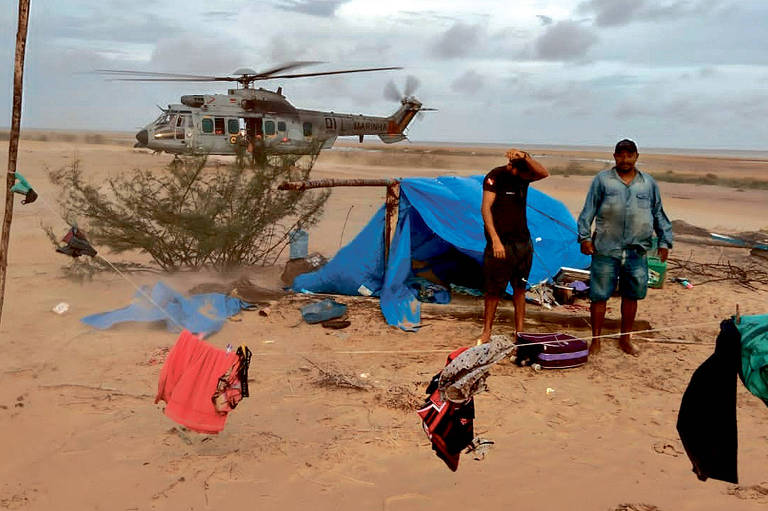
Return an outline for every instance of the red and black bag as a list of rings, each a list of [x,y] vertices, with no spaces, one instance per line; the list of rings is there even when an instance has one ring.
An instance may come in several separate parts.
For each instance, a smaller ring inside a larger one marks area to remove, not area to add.
[[[472,398],[465,403],[459,404],[441,400],[438,385],[441,373],[437,373],[432,379],[426,390],[428,396],[423,406],[416,411],[422,420],[422,425],[427,436],[432,443],[432,447],[438,457],[442,459],[452,471],[457,471],[461,451],[471,444],[473,437],[474,403]],[[447,365],[468,348],[464,347],[456,350],[449,355],[446,364]]]

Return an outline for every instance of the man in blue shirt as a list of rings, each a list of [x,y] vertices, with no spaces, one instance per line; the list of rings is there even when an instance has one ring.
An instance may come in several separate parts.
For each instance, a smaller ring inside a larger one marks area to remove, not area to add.
[[[637,310],[637,302],[647,296],[648,270],[646,252],[651,249],[654,231],[658,239],[658,255],[661,261],[666,261],[673,239],[670,222],[663,209],[658,185],[650,175],[637,169],[635,165],[638,158],[637,146],[633,141],[625,139],[617,143],[614,154],[615,166],[609,170],[602,171],[594,178],[578,221],[578,237],[582,253],[592,256],[590,275],[590,289],[592,332],[595,337],[600,336],[605,317],[607,300],[613,294],[618,281],[621,298],[621,326],[620,347],[625,353],[637,355],[640,350],[629,340]],[[594,338],[590,346],[590,353],[597,353],[600,349],[600,338]],[[590,231],[594,219],[595,232]]]

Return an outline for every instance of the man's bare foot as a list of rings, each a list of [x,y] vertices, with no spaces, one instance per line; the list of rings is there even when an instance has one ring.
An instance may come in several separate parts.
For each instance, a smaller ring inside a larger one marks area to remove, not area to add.
[[[639,356],[640,351],[638,347],[629,340],[625,340],[621,339],[619,343],[620,348],[627,354],[634,356]]]
[[[589,350],[589,354],[591,355],[595,355],[599,353],[601,349],[601,343],[600,339],[593,339],[590,343]]]
[[[487,336],[484,332],[481,336],[476,339],[476,345],[480,345],[484,343],[490,342],[490,334],[487,334]]]

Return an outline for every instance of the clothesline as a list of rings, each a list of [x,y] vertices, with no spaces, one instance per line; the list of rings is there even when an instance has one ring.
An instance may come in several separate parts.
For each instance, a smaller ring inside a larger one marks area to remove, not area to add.
[[[315,351],[269,352],[254,352],[252,356],[281,356],[323,354],[352,355],[371,354],[419,354],[442,353],[452,353],[456,348],[449,349],[404,350],[351,350],[329,351]],[[676,329],[690,329],[694,327],[705,326],[720,324],[720,320],[716,321],[651,329],[640,330],[628,332],[628,334],[634,334],[658,332]],[[586,341],[599,338],[619,337],[623,334],[619,333],[605,334],[598,336],[593,336],[572,338],[568,340],[582,340]],[[521,343],[515,344],[515,348],[520,347],[539,345],[550,344],[553,341],[541,341],[539,342]],[[691,343],[679,341],[672,341],[684,344],[692,344],[706,346],[711,346],[713,343]],[[664,343],[664,341],[652,341],[650,342]]]

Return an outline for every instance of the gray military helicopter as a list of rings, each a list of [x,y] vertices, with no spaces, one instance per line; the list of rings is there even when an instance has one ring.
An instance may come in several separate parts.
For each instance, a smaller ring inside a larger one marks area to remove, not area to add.
[[[136,146],[177,155],[236,155],[245,150],[255,155],[317,155],[320,150],[332,147],[337,137],[356,136],[361,143],[366,135],[376,135],[385,143],[394,143],[406,139],[405,129],[420,111],[435,110],[426,108],[412,95],[419,82],[414,77],[408,77],[404,94],[400,95],[393,83],[389,82],[385,89],[385,96],[400,101],[401,105],[391,116],[383,117],[297,109],[283,96],[281,86],[275,91],[250,87],[255,81],[285,79],[402,69],[398,67],[368,68],[308,73],[284,74],[288,70],[319,63],[306,61],[288,63],[260,72],[245,68],[236,70],[231,76],[209,76],[118,70],[96,70],[118,81],[170,81],[187,82],[226,81],[239,83],[243,88],[229,89],[227,94],[198,94],[181,96],[181,104],[170,104],[155,121],[148,124],[136,134]]]

